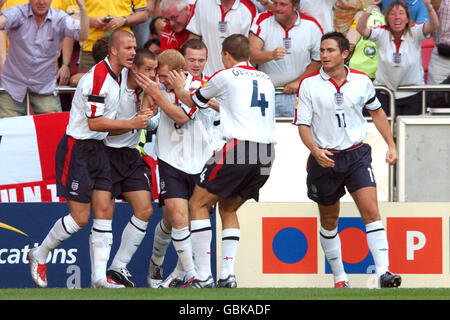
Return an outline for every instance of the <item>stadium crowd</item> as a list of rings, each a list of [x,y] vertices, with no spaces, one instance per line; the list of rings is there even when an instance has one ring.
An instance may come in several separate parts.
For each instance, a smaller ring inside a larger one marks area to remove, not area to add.
[[[143,166],[126,154],[121,155],[119,148],[130,148],[136,152],[142,128],[157,129],[156,143],[161,181],[176,183],[170,190],[161,184],[164,217],[155,230],[154,251],[149,264],[148,282],[150,287],[212,287],[216,285],[211,276],[210,257],[211,228],[208,213],[217,202],[222,222],[222,252],[231,259],[223,263],[217,287],[237,287],[234,266],[240,233],[236,211],[248,198],[258,199],[258,191],[268,177],[257,179],[253,190],[242,190],[237,198],[229,198],[222,189],[207,193],[195,185],[205,186],[208,155],[222,148],[214,133],[221,121],[232,127],[233,113],[217,117],[215,95],[232,86],[222,70],[238,66],[243,70],[256,70],[261,80],[267,74],[266,84],[259,89],[253,79],[252,106],[260,107],[262,116],[270,110],[266,98],[274,91],[273,117],[297,118],[296,109],[299,86],[306,77],[322,71],[321,50],[322,35],[335,31],[342,33],[349,42],[350,53],[345,62],[352,68],[369,76],[368,87],[374,84],[388,87],[395,93],[396,114],[421,114],[421,93],[396,91],[399,86],[425,83],[424,70],[428,71],[428,83],[448,83],[450,75],[450,0],[391,1],[387,0],[86,0],[0,0],[0,57],[1,85],[6,91],[0,94],[0,118],[27,114],[25,94],[29,94],[34,114],[71,110],[67,134],[58,147],[57,156],[62,157],[69,147],[88,139],[105,141],[113,173],[113,183],[120,183],[120,189],[113,192],[114,197],[123,196],[133,204],[134,215],[122,234],[120,250],[114,258],[114,265],[107,269],[106,264],[112,240],[111,221],[114,209],[104,194],[94,193],[83,199],[75,197],[79,182],[57,185],[69,203],[70,214],[58,220],[41,245],[30,252],[29,258],[33,280],[40,287],[47,286],[45,263],[48,253],[84,225],[89,215],[88,204],[92,204],[95,213],[91,244],[92,256],[92,286],[114,288],[134,285],[126,267],[143,238],[152,212],[149,204],[139,207],[142,190],[148,198],[150,187],[122,168],[126,159],[144,173]],[[173,154],[169,138],[184,131],[202,132],[207,153],[199,159],[184,143],[180,154]],[[172,239],[179,255],[179,263],[173,273],[163,279],[163,255]],[[106,70],[115,76],[108,78],[108,93],[99,94],[96,75]],[[383,264],[381,286],[400,286],[399,276],[391,274]],[[422,43],[429,39],[435,40],[429,67],[423,65]],[[267,148],[271,158],[272,134],[257,136],[257,148]],[[57,179],[65,179],[73,173],[63,160],[57,168]],[[58,97],[56,86],[77,86],[76,93]],[[92,104],[88,121],[81,113],[85,97]],[[127,79],[127,106],[121,99],[121,79]],[[248,120],[249,129],[242,137],[247,137],[259,127]],[[232,96],[220,104],[233,111]],[[377,92],[383,108],[387,108],[387,98]],[[110,121],[103,121],[108,112],[118,115]],[[210,105],[209,114],[194,106]],[[377,223],[368,233],[385,230]],[[124,134],[132,129],[133,139],[122,139]],[[372,242],[376,246],[385,239],[378,235]],[[342,278],[334,285],[347,286],[347,279]],[[267,123],[263,131],[272,132]],[[329,36],[335,42],[340,36]],[[147,57],[142,50],[152,52]],[[323,237],[329,240],[337,235]],[[189,93],[196,90],[192,99]]]
[[[300,79],[319,69],[318,46],[319,35],[334,30],[341,32],[350,40],[352,54],[348,62],[350,67],[366,73],[374,80],[376,85],[383,85],[394,91],[399,114],[421,114],[422,93],[395,91],[398,86],[404,85],[449,83],[449,79],[450,5],[447,0],[432,0],[440,26],[429,35],[417,40],[413,50],[408,47],[399,49],[414,52],[407,65],[401,64],[410,73],[398,72],[398,81],[385,81],[392,75],[382,71],[376,76],[379,61],[391,54],[370,39],[363,38],[356,27],[358,21],[370,4],[370,0],[301,0],[293,8],[301,13],[297,22],[295,12],[286,11],[286,1],[257,0],[229,1],[231,13],[223,12],[224,21],[207,21],[215,15],[201,12],[214,7],[207,1],[199,1],[195,6],[195,0],[171,1],[152,0],[102,1],[86,0],[86,8],[89,19],[89,31],[86,39],[78,39],[72,36],[65,36],[62,43],[54,41],[48,31],[42,31],[54,48],[42,47],[41,59],[34,59],[38,54],[30,52],[39,48],[27,46],[36,39],[28,38],[24,44],[19,44],[18,23],[9,22],[0,33],[0,55],[1,87],[7,91],[0,95],[0,118],[27,114],[25,93],[29,94],[33,114],[70,110],[72,94],[61,94],[57,97],[56,86],[74,85],[78,82],[70,82],[70,77],[78,73],[84,73],[96,63],[91,52],[95,41],[117,29],[132,31],[137,40],[137,48],[145,47],[157,54],[170,48],[179,50],[184,42],[190,37],[200,37],[208,47],[208,60],[205,71],[207,77],[224,67],[220,61],[221,28],[230,28],[225,34],[240,33],[249,36],[252,44],[252,63],[259,69],[269,74],[276,88],[276,117],[293,117],[296,93]],[[422,0],[414,1],[403,1],[408,8],[409,30],[413,24],[426,23],[430,21],[427,8]],[[65,12],[70,17],[79,19],[81,15],[76,0],[54,0],[50,1],[30,1],[30,3],[45,3],[53,9]],[[380,0],[370,7],[371,14],[367,22],[369,27],[386,25],[384,14],[392,0]],[[3,0],[1,9],[5,17],[16,12],[7,9],[28,4],[29,0]],[[388,112],[388,99],[382,90],[378,95]],[[230,21],[233,11],[240,12],[239,23]],[[431,101],[437,94],[432,93],[427,102],[439,105],[439,101]],[[220,7],[220,1],[215,1],[214,6]],[[7,60],[8,52],[14,57]]]

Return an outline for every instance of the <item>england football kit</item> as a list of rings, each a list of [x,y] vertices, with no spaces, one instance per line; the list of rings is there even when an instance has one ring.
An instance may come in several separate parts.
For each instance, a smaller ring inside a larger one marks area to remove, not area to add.
[[[75,92],[71,107],[69,121],[66,131],[58,145],[55,159],[57,190],[58,195],[70,200],[89,203],[93,189],[111,191],[112,188],[110,174],[109,160],[106,154],[103,139],[107,136],[107,132],[92,131],[87,123],[89,118],[102,117],[114,119],[117,113],[123,88],[121,84],[121,78],[127,76],[123,70],[119,78],[115,75],[110,66],[107,57],[86,73],[80,80]]]
[[[204,187],[209,191],[223,198],[238,195],[246,199],[251,198],[258,200],[259,190],[269,177],[271,166],[275,155],[273,145],[275,141],[275,132],[274,87],[268,75],[255,69],[247,62],[241,62],[230,68],[221,70],[212,76],[205,87],[198,89],[193,96],[194,103],[201,108],[207,107],[207,102],[214,97],[219,103],[223,138],[227,141],[224,147],[211,158],[203,169],[200,178],[200,186]]]
[[[299,86],[297,103],[295,116],[293,124],[298,125],[305,125],[310,127],[314,141],[321,149],[327,149],[334,153],[331,157],[335,162],[334,168],[324,168],[319,165],[313,156],[308,158],[308,175],[307,179],[308,195],[312,200],[325,205],[330,205],[334,203],[345,194],[344,186],[350,193],[363,187],[376,185],[371,165],[371,149],[369,145],[364,143],[367,134],[366,121],[362,112],[363,108],[374,111],[381,107],[375,94],[375,90],[369,77],[363,73],[346,67],[348,73],[345,81],[339,86],[324,72],[323,68],[303,80]]]

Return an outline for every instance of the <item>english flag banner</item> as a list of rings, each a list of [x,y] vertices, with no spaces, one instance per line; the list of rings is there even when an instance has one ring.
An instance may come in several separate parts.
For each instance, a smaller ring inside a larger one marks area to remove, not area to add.
[[[0,202],[59,202],[65,200],[56,196],[55,165],[55,155],[57,144],[65,132],[69,117],[69,112],[63,112],[40,115],[34,115],[6,118],[0,119]]]

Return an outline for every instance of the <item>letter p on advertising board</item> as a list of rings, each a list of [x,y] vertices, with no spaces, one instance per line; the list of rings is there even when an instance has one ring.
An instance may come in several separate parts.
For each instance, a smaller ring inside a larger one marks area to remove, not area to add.
[[[411,217],[405,218],[399,218],[393,217],[387,219],[387,231],[390,253],[389,255],[391,268],[395,273],[414,274],[441,274],[443,271],[443,254],[442,250],[443,246],[442,231],[442,218],[438,217],[422,218]]]

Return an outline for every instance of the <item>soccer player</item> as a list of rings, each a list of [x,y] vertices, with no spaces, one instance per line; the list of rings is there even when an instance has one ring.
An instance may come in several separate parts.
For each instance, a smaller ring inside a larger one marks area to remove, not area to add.
[[[162,282],[163,263],[165,254],[171,240],[171,225],[169,217],[166,207],[163,207],[163,219],[155,226],[154,236],[153,251],[149,266],[148,283],[150,287],[155,288],[160,287],[164,288],[182,286],[185,274],[179,259],[176,267],[166,279]],[[185,82],[184,85],[188,85],[189,90],[194,90],[208,80],[203,74],[203,70],[207,59],[207,48],[201,39],[190,39],[180,48],[185,60],[185,70],[193,79],[189,82]],[[215,150],[221,147],[220,128],[220,114],[210,109],[207,109],[200,112],[209,113],[215,116],[213,131],[213,143],[211,149]],[[189,198],[192,194],[193,190],[189,190]],[[180,115],[184,118],[183,114]]]
[[[388,145],[386,160],[391,166],[399,159],[387,118],[376,96],[374,87],[369,77],[365,74],[348,68],[344,63],[349,55],[349,42],[342,33],[332,32],[324,35],[321,40],[320,55],[323,66],[319,71],[304,79],[299,86],[295,117],[293,123],[298,126],[300,136],[302,141],[311,152],[307,166],[308,173],[307,177],[308,197],[318,204],[320,215],[320,242],[334,275],[335,287],[349,287],[348,279],[343,266],[339,235],[337,231],[340,199],[345,193],[346,187],[355,201],[366,227],[367,242],[375,262],[380,287],[399,287],[402,277],[389,272],[388,242],[377,204],[377,191],[371,164],[371,147],[363,142],[366,137],[366,121],[362,112],[366,107],[376,127]]]
[[[32,280],[40,287],[47,287],[47,274],[46,260],[51,251],[88,223],[91,208],[94,216],[91,234],[90,249],[92,266],[91,273],[92,287],[115,288],[125,287],[106,278],[106,268],[112,242],[112,214],[109,209],[112,189],[110,164],[103,141],[110,131],[120,129],[141,129],[147,127],[148,115],[142,112],[129,120],[115,120],[123,90],[120,79],[126,76],[125,68],[130,68],[135,55],[136,41],[132,34],[123,30],[113,32],[110,38],[108,57],[94,66],[78,83],[73,100],[66,132],[58,144],[55,160],[57,187],[57,195],[66,198],[70,210],[69,214],[57,220],[39,247],[31,249],[28,255]]]
[[[134,213],[129,222],[123,230],[120,246],[107,273],[107,277],[128,287],[136,287],[128,270],[127,266],[145,236],[149,219],[153,214],[151,189],[144,162],[137,148],[140,140],[142,130],[111,132],[104,141],[111,166],[111,175],[113,186],[113,199],[111,203],[111,211],[114,211],[115,198],[123,199],[131,205]],[[140,109],[149,108],[152,101],[148,101],[146,96],[142,94],[142,90],[136,82],[136,73],[142,73],[149,77],[154,79],[156,75],[157,60],[156,56],[145,48],[137,49],[132,67],[128,71],[128,77],[122,81],[126,81],[126,88],[122,95],[119,110],[115,119],[127,120],[134,117]]]
[[[187,106],[203,108],[208,107],[208,101],[214,97],[219,102],[220,116],[223,137],[227,143],[205,165],[189,202],[189,209],[191,221],[192,242],[196,265],[198,269],[195,278],[190,278],[188,287],[200,288],[209,287],[212,279],[210,259],[212,232],[209,214],[209,208],[217,202],[222,223],[222,256],[228,258],[222,260],[221,272],[217,283],[218,287],[237,287],[234,269],[240,235],[237,209],[249,199],[259,200],[259,190],[268,179],[275,154],[273,146],[275,139],[274,87],[268,75],[255,69],[249,64],[250,54],[250,46],[248,38],[240,34],[233,34],[223,40],[221,57],[225,68],[212,76],[204,87],[199,89],[192,95],[178,85],[174,85],[176,93]],[[172,72],[171,81],[175,84],[182,78],[181,74]]]
[[[159,252],[154,250],[150,265],[150,275],[149,284],[152,288],[158,284],[152,280],[152,268],[161,268],[164,251],[167,247],[168,237],[169,232],[179,259],[179,266],[175,269],[176,274],[172,274],[167,282],[169,287],[181,284],[185,274],[188,279],[195,277],[195,267],[192,255],[191,237],[189,227],[188,201],[191,196],[198,177],[205,163],[214,152],[213,131],[216,110],[202,110],[185,106],[173,92],[173,88],[168,81],[168,75],[171,70],[183,71],[185,64],[185,58],[177,50],[169,49],[158,55],[158,73],[160,81],[164,86],[164,90],[160,90],[158,84],[147,77],[137,75],[138,82],[147,94],[151,95],[155,102],[161,109],[155,144],[155,151],[158,158],[158,166],[160,178],[160,192],[159,201],[163,208],[163,223],[159,223],[155,235],[155,243],[161,242],[159,246]],[[189,73],[183,81],[183,87],[187,89],[196,89],[203,84],[202,79],[195,79]],[[206,47],[202,47],[203,54],[202,65],[206,60]],[[162,240],[161,236],[167,240]]]

